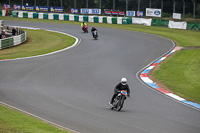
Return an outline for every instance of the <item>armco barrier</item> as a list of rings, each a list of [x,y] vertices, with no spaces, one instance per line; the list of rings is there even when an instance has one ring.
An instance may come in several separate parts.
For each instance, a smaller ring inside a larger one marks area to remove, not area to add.
[[[0,39],[0,49],[3,49],[18,45],[19,44],[20,44],[26,41],[26,32],[22,31],[24,30],[19,29],[18,31],[19,35],[15,36],[12,36],[4,39]]]

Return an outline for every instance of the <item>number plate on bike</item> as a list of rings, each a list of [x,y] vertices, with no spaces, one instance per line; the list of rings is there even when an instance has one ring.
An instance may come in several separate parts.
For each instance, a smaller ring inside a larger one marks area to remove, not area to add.
[[[123,90],[121,91],[122,95],[127,95],[127,92]]]

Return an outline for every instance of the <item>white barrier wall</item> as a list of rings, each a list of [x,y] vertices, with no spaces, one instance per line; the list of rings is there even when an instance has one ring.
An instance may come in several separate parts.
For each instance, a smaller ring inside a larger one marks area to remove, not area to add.
[[[35,12],[28,12],[28,18],[33,18],[33,13]]]
[[[17,45],[21,43],[21,36],[19,35],[20,36],[15,36],[13,37],[14,41],[14,45]]]
[[[43,13],[39,13],[38,16],[39,19],[43,19]]]
[[[99,16],[99,23],[103,23],[103,16]]]
[[[89,21],[88,19],[88,21],[93,23],[94,21],[94,16],[88,16]]]
[[[149,26],[151,26],[151,23],[152,19],[136,18],[132,18],[132,23],[135,24],[141,24]],[[98,19],[99,23],[103,23],[103,18],[105,17],[107,19],[107,23],[110,24],[116,23],[116,22],[115,22],[111,19],[114,17],[110,16],[95,16],[99,18]],[[117,17],[117,22],[117,24],[123,24],[123,17]],[[74,21],[75,19],[75,14],[69,14],[69,21]],[[84,21],[84,15],[76,15],[77,18],[77,16],[79,17],[79,21],[82,22]],[[94,20],[94,16],[88,16],[88,22],[92,22],[93,24]],[[44,13],[38,13],[38,18],[40,19],[44,19]],[[52,13],[48,13],[48,19],[54,19],[54,14]],[[65,14],[59,14],[59,20],[65,20],[64,15]],[[16,11],[19,12],[18,17],[24,18],[23,17],[23,12],[25,11]],[[29,12],[28,14],[28,18],[33,18],[33,13],[35,12]]]
[[[173,28],[182,29],[186,29],[187,27],[187,23],[185,22],[175,22],[170,20],[168,26],[168,28]]]
[[[112,17],[107,17],[107,23],[112,24]]]
[[[69,21],[74,21],[74,14],[69,14]]]
[[[83,15],[79,15],[79,21],[82,22],[83,22]]]
[[[152,19],[136,18],[132,18],[132,24],[143,24],[141,25],[151,26]]]
[[[23,12],[19,12],[18,16],[19,18],[23,18]]]
[[[59,20],[64,20],[64,14],[59,14]]]
[[[48,15],[48,19],[52,20],[54,18],[52,13],[49,13]]]
[[[6,10],[2,10],[2,16],[5,16],[6,14]]]
[[[117,17],[117,24],[122,24],[122,17]]]

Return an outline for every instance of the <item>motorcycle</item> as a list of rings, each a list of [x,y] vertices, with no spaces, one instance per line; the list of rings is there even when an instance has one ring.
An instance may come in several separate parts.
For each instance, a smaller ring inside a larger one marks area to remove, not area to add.
[[[84,25],[83,28],[84,33],[88,33],[88,26],[86,25]]]
[[[93,37],[96,41],[98,39],[98,35],[96,29],[93,33]]]
[[[119,92],[117,96],[116,96],[113,102],[113,107],[110,109],[116,109],[114,110],[120,111],[122,109],[124,102],[125,98],[126,100],[127,95],[127,91],[123,90],[122,90],[120,91]]]

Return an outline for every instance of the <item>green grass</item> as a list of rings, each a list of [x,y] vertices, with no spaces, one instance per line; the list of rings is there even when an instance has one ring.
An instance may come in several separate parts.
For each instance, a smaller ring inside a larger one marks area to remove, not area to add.
[[[181,50],[177,52],[176,52],[174,56],[170,57],[167,62],[163,63],[160,67],[160,69],[154,72],[153,76],[161,82],[165,84],[172,92],[188,100],[195,102],[200,103],[200,81],[199,83],[200,75],[200,68],[199,70],[200,62],[200,49],[196,49],[194,50]]]
[[[2,105],[0,107],[0,132],[3,133],[71,133],[64,130],[60,129],[50,125],[50,124],[47,123],[37,119],[33,117],[31,117],[27,115],[17,111],[9,108]]]
[[[8,49],[4,49],[0,50],[0,59],[11,59],[16,58],[27,57],[31,56],[40,55],[56,51],[70,46],[74,44],[75,40],[75,39],[69,36],[59,33],[46,31],[44,30],[32,30],[24,29],[27,33],[27,40],[24,44],[14,47]]]

